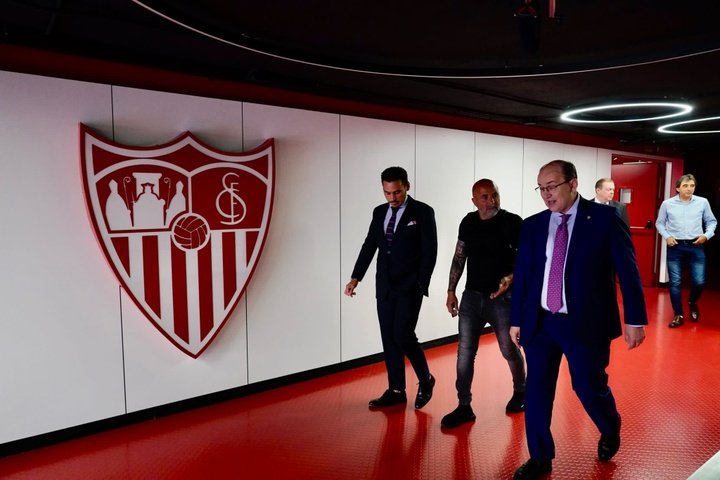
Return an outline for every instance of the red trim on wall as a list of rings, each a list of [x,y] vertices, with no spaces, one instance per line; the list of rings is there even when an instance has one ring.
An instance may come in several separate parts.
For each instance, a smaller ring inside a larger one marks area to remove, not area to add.
[[[677,152],[670,146],[648,145],[626,145],[615,139],[546,128],[485,120],[400,107],[367,103],[284,90],[234,81],[216,79],[147,67],[11,45],[0,45],[0,68],[12,71],[115,85],[208,97],[219,98],[350,115],[509,136],[648,154],[678,157]]]

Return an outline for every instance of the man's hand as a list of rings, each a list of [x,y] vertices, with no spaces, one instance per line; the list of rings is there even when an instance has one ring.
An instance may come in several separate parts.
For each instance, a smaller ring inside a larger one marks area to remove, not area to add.
[[[352,278],[347,284],[345,287],[344,294],[352,298],[355,294],[356,296],[355,290],[358,284],[359,283],[357,279]]]
[[[625,329],[624,338],[629,348],[632,349],[639,346],[644,341],[645,337],[645,328],[642,326],[626,326]]]
[[[677,245],[677,243],[678,243],[674,237],[668,237],[666,240],[667,246],[671,247]]]
[[[505,293],[508,289],[512,283],[512,279],[513,277],[511,273],[510,275],[503,277],[500,281],[499,285],[498,290],[490,294],[489,297],[490,299],[494,299]]]
[[[693,244],[696,245],[700,245],[706,242],[707,241],[707,237],[704,235],[700,235]]]
[[[512,326],[509,331],[510,337],[514,344],[519,348],[521,348],[520,343],[520,327]]]
[[[448,291],[447,295],[446,306],[448,311],[451,315],[453,317],[457,316],[458,312],[458,301],[455,292]]]

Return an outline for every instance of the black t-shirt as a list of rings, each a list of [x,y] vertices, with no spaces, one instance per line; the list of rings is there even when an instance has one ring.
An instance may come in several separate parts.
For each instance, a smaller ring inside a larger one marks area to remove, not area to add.
[[[487,293],[495,292],[498,288],[501,278],[511,273],[514,267],[521,222],[521,217],[501,209],[493,218],[486,220],[481,220],[477,211],[467,214],[460,223],[458,239],[464,242],[467,259],[467,272],[466,289]]]

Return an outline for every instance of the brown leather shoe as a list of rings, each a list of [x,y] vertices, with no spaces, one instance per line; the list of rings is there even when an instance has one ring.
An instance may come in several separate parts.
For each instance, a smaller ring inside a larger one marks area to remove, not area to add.
[[[669,324],[668,327],[671,328],[676,328],[682,326],[684,322],[683,316],[681,315],[675,315],[673,319]]]

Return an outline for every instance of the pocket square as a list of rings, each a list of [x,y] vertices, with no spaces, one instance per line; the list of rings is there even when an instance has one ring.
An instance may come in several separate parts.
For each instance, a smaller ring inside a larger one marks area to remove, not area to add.
[[[416,225],[417,223],[417,221],[416,220],[412,220],[406,225],[409,226]]]

